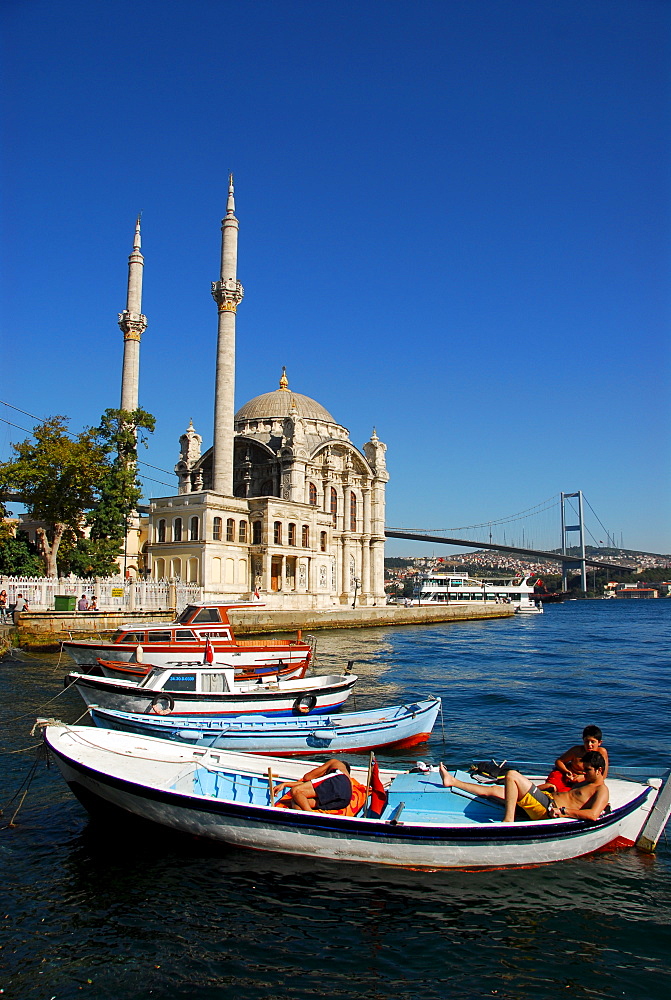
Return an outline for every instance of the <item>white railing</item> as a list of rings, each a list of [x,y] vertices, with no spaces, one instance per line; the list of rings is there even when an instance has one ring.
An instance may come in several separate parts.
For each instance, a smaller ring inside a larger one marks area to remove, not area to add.
[[[54,610],[56,596],[66,596],[80,599],[83,593],[90,600],[94,595],[100,611],[167,610],[176,603],[177,612],[181,611],[186,605],[203,599],[203,589],[198,585],[166,580],[152,581],[126,581],[122,578],[100,578],[95,580],[70,576],[62,579],[43,577],[0,577],[0,590],[5,589],[8,595],[8,605],[13,605],[16,601],[18,594],[22,594],[32,611]]]

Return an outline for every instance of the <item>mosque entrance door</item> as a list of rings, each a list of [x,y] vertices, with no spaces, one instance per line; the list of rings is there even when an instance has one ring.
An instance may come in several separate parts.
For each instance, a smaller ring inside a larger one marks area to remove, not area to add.
[[[271,591],[276,592],[282,589],[282,585],[281,581],[282,577],[282,556],[274,556],[271,561]]]

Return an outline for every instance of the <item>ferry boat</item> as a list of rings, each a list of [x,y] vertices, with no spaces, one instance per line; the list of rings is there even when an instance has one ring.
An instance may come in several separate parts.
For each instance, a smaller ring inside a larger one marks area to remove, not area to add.
[[[422,577],[415,590],[413,603],[417,605],[460,604],[467,602],[476,602],[489,604],[502,603],[512,604],[517,609],[537,611],[534,588],[538,576],[527,574],[497,578],[479,579],[470,577],[468,573],[435,572]]]
[[[64,649],[80,666],[97,666],[102,659],[118,666],[109,666],[109,675],[140,678],[147,673],[147,665],[181,665],[203,663],[210,650],[214,661],[235,667],[237,675],[250,676],[269,674],[304,677],[314,653],[314,642],[304,642],[300,630],[295,640],[277,639],[239,640],[234,637],[227,611],[237,608],[251,608],[258,611],[260,604],[200,602],[188,605],[172,623],[148,623],[134,622],[122,626],[108,639],[70,639],[62,644]]]

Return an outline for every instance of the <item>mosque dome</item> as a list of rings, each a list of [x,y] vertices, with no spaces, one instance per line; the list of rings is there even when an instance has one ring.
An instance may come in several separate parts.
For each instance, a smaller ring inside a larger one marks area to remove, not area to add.
[[[235,415],[235,421],[246,421],[283,418],[291,415],[292,411],[301,417],[331,423],[336,422],[332,416],[323,406],[313,399],[305,395],[289,390],[286,369],[284,368],[278,389],[255,397],[243,405]]]

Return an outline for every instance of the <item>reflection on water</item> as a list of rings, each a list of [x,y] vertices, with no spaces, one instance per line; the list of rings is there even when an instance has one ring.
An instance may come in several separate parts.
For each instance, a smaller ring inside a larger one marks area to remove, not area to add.
[[[325,862],[215,846],[120,818],[103,823],[90,821],[56,772],[40,768],[19,818],[20,826],[0,833],[2,915],[7,943],[0,953],[0,989],[22,1000],[57,997],[174,998],[268,997],[282,990],[291,998],[445,998],[496,997],[554,1000],[558,996],[662,998],[669,994],[668,932],[671,909],[671,851],[664,841],[655,857],[632,851],[596,855],[557,865],[519,870],[427,872]],[[550,609],[538,620],[319,633],[319,671],[339,669],[351,658],[359,677],[358,708],[435,693],[444,698],[446,744],[438,729],[427,746],[383,759],[404,767],[413,760],[461,760],[489,754],[528,759],[550,757],[575,742],[586,721],[603,727],[611,755],[622,763],[661,763],[669,758],[670,703],[667,678],[671,606],[611,608],[616,602],[575,602]],[[0,664],[3,748],[0,801],[4,804],[24,778],[33,754],[8,753],[31,745],[30,729],[37,711],[75,721],[84,705],[72,690],[58,695],[67,663],[24,656]]]

